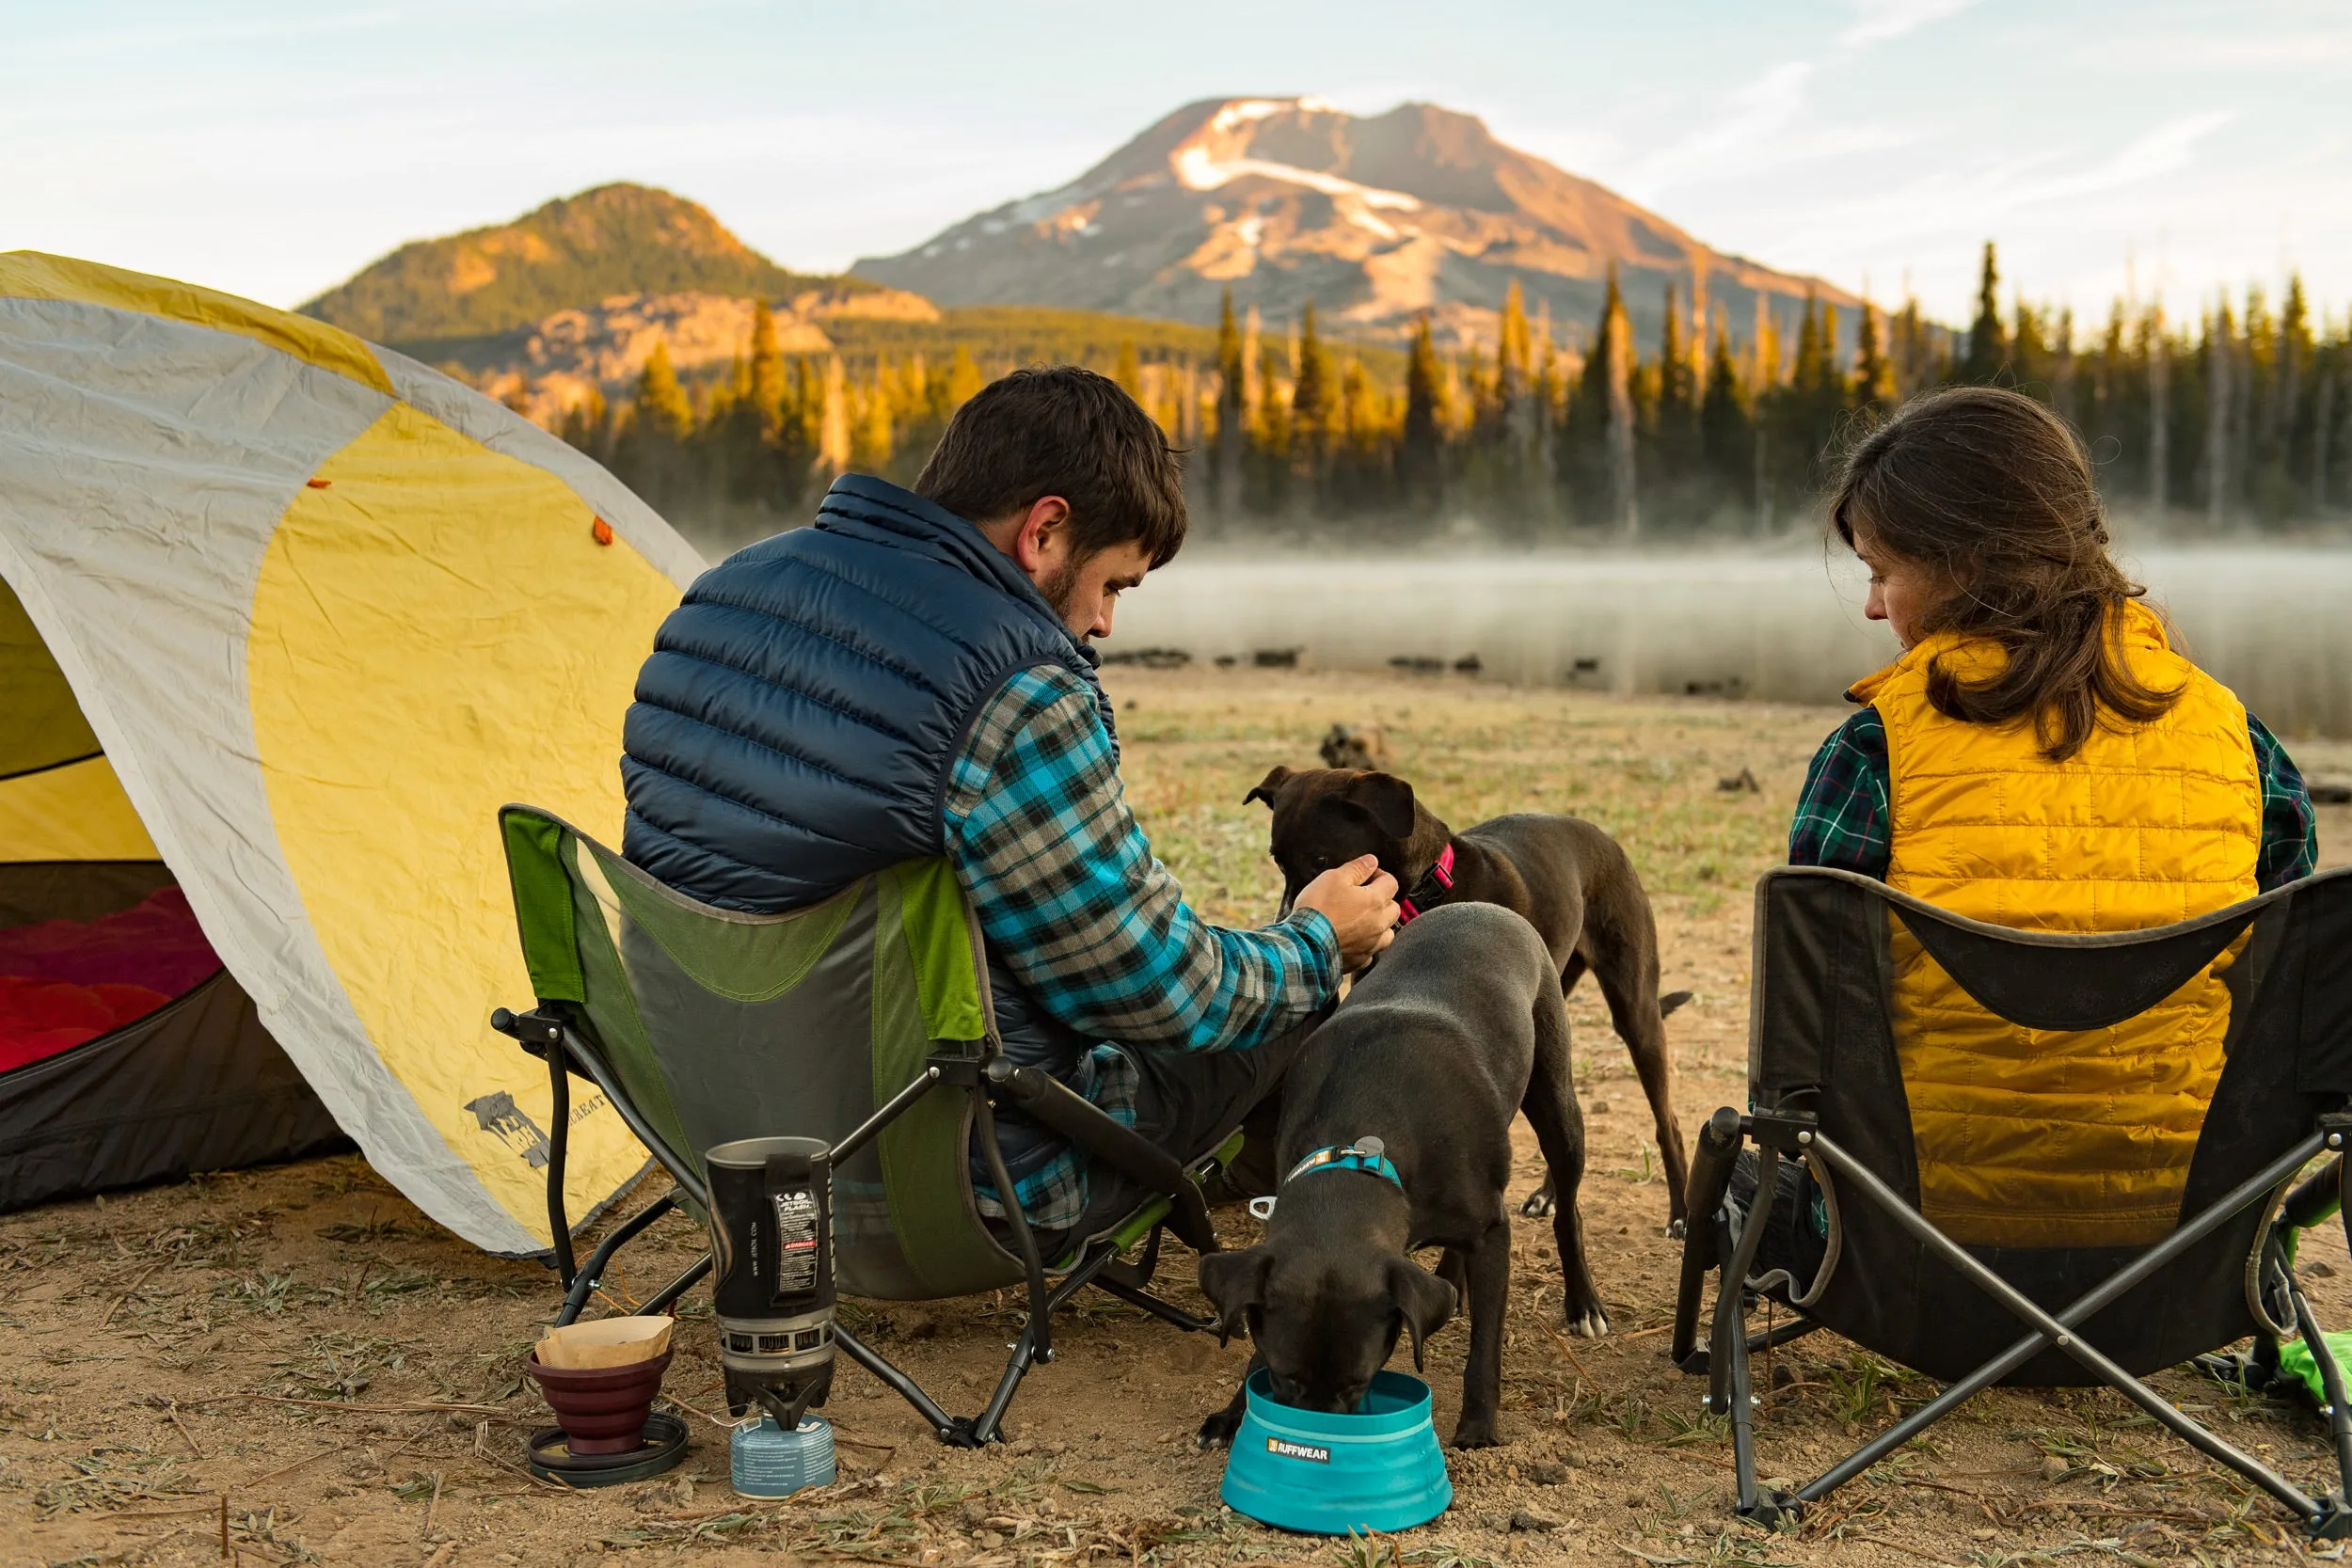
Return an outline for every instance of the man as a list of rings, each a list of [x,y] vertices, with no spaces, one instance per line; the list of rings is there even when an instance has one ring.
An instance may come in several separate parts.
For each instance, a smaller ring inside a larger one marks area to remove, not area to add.
[[[626,855],[691,898],[765,913],[807,905],[887,864],[944,853],[953,863],[986,936],[993,1006],[1008,1055],[1044,1070],[1183,1158],[1202,1154],[1267,1097],[1341,980],[1391,940],[1396,885],[1368,856],[1311,881],[1280,923],[1250,932],[1203,923],[1152,852],[1122,798],[1112,710],[1097,681],[1091,638],[1110,635],[1119,596],[1176,554],[1187,527],[1177,455],[1141,408],[1110,380],[1073,366],[1015,372],[985,388],[955,415],[912,492],[865,475],[843,476],[822,502],[816,525],[746,547],[699,578],[659,634],[625,727]],[[998,1128],[1019,1203],[1047,1255],[1122,1217],[1144,1195],[1031,1121],[1006,1115]],[[1003,1212],[981,1171],[982,1211]]]

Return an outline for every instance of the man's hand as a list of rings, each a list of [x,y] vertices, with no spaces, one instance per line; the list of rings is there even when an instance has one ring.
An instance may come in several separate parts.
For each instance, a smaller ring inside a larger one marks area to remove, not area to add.
[[[1294,909],[1312,909],[1324,914],[1333,927],[1339,943],[1342,971],[1350,974],[1362,968],[1392,941],[1399,911],[1396,879],[1379,868],[1377,857],[1367,855],[1324,871],[1306,886],[1294,900]]]

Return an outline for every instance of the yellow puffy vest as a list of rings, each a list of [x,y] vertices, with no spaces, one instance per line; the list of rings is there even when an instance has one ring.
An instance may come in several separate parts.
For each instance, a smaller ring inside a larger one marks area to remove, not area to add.
[[[1974,919],[2041,932],[2108,932],[2173,924],[2255,895],[2262,791],[2242,704],[2169,646],[2157,616],[2134,601],[2109,626],[2122,656],[2144,685],[2182,692],[2169,713],[2147,725],[2096,729],[2079,752],[2061,763],[2043,757],[2031,721],[1995,727],[1961,722],[1938,712],[1927,698],[1929,669],[1938,659],[1966,681],[1998,671],[2005,657],[1996,644],[1946,633],[1929,638],[1849,693],[1876,708],[1886,727],[1890,768],[1891,887]],[[2157,1240],[2176,1225],[2189,1162],[2222,1065],[2231,1002],[2222,979],[2244,940],[2150,1012],[2102,1030],[2069,1033],[2026,1029],[2000,1020],[1974,1003],[1897,921],[1893,929],[1893,1022],[1913,1122],[1924,1213],[1961,1243],[1999,1245],[2128,1245]]]

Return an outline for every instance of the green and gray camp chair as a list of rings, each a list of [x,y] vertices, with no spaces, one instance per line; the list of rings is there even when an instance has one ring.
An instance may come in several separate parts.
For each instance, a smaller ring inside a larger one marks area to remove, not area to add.
[[[1757,885],[1751,1009],[1750,1114],[1720,1109],[1702,1132],[1691,1178],[1691,1214],[1671,1354],[1685,1371],[1710,1377],[1708,1409],[1729,1416],[1740,1516],[1770,1525],[1824,1497],[1992,1385],[2113,1386],[2194,1448],[2279,1499],[2314,1538],[2352,1536],[2352,1402],[2294,1272],[2295,1237],[2347,1211],[2346,1138],[2352,1138],[2352,868],[2329,873],[2180,925],[2122,934],[2038,935],[1961,918],[1849,872],[1782,867]],[[2224,1066],[2197,1136],[2175,1228],[2147,1247],[1959,1244],[1924,1215],[1903,1061],[1890,1025],[1890,948],[1896,921],[1982,1006],[2014,1024],[2055,1032],[2102,1029],[2155,1007],[2243,935],[2248,942],[2226,974],[2232,1002]],[[1947,1383],[1942,1393],[1790,1493],[1757,1487],[1749,1356],[1820,1326]],[[2333,1440],[2337,1472],[2308,1492],[2199,1423],[2138,1379],[2189,1360],[2251,1386],[2280,1366],[2282,1340],[2316,1366]],[[1775,1196],[1780,1162],[1801,1161],[1818,1196],[1823,1254],[1809,1281],[1756,1263],[1767,1227],[1798,1221]],[[1761,1195],[1748,1215],[1725,1200],[1742,1145],[1756,1148]],[[1747,1317],[1766,1296],[1797,1309],[1795,1320],[1751,1336]],[[1718,1275],[1711,1333],[1698,1343],[1700,1305],[1708,1274]],[[2250,1337],[2250,1354],[2215,1355]]]
[[[838,1347],[913,1403],[944,1442],[969,1446],[997,1438],[1005,1410],[1031,1364],[1052,1359],[1050,1316],[1089,1285],[1188,1330],[1216,1326],[1150,1293],[1164,1230],[1202,1253],[1216,1248],[1200,1182],[1240,1149],[1239,1132],[1188,1166],[1045,1074],[1004,1057],[991,1019],[979,930],[946,861],[914,861],[871,875],[811,908],[768,917],[721,911],[684,897],[551,816],[512,804],[500,816],[535,1008],[497,1014],[492,1023],[548,1064],[554,1098],[547,1187],[555,1264],[568,1291],[558,1323],[577,1318],[620,1247],[675,1207],[707,1215],[703,1152],[736,1139],[786,1135],[820,1138],[832,1146],[835,1273],[841,1293],[883,1301],[928,1301],[1023,1285],[1028,1311],[993,1397],[978,1417],[952,1417],[847,1326],[835,1325]],[[984,1222],[969,1170],[976,1148],[1000,1194],[1012,1190],[994,1132],[997,1106],[1013,1106],[1158,1195],[1114,1228],[1086,1239],[1063,1259],[1043,1259],[1015,1204],[1002,1218],[1009,1246]],[[617,1226],[582,1267],[575,1261],[563,1190],[572,1075],[593,1081],[668,1174],[675,1190]],[[638,1308],[661,1312],[709,1271],[707,1255]]]

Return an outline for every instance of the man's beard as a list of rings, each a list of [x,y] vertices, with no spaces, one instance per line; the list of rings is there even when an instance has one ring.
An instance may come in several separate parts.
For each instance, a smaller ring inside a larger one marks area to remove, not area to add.
[[[1084,642],[1089,641],[1090,634],[1071,626],[1069,610],[1074,594],[1081,562],[1068,562],[1040,585],[1040,592],[1053,612],[1077,641]]]

